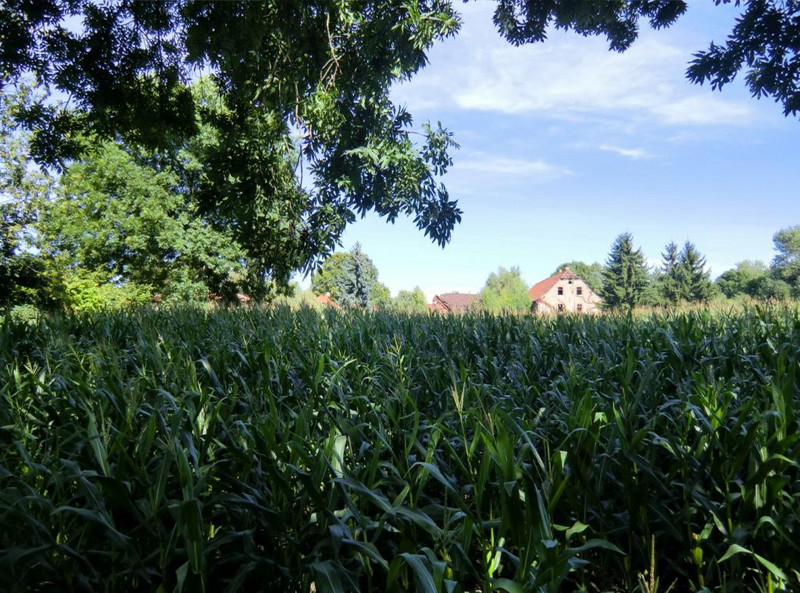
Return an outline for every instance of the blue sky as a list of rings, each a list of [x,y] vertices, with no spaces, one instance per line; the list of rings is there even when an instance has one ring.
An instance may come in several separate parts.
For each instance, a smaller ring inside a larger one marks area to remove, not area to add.
[[[436,294],[450,291],[477,292],[498,266],[518,266],[529,285],[546,277],[563,261],[603,262],[616,235],[628,231],[654,265],[667,242],[692,240],[707,258],[714,277],[743,259],[771,260],[773,253],[772,235],[780,228],[800,224],[800,180],[798,119],[784,117],[781,107],[770,99],[754,100],[739,81],[719,92],[689,83],[683,74],[692,54],[715,40],[722,43],[736,16],[736,7],[696,2],[674,27],[657,32],[643,27],[640,39],[624,54],[610,52],[604,39],[553,31],[545,43],[516,49],[500,38],[490,21],[494,3],[479,1],[458,7],[464,21],[460,35],[431,49],[430,64],[411,81],[393,90],[394,101],[406,105],[417,123],[440,121],[453,132],[462,149],[453,153],[455,165],[443,180],[463,211],[463,220],[444,250],[426,239],[409,219],[390,224],[371,214],[350,227],[344,235],[342,250],[359,241],[392,293],[419,285],[429,300]]]

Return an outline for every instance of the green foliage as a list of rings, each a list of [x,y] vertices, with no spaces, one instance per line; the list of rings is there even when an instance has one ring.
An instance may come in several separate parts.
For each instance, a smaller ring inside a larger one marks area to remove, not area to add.
[[[118,285],[137,285],[136,294],[148,287],[167,301],[205,300],[210,292],[232,297],[244,275],[244,253],[228,233],[215,230],[198,212],[192,200],[180,192],[178,177],[170,170],[158,172],[151,167],[137,163],[136,158],[115,144],[107,143],[87,149],[85,160],[71,164],[62,177],[56,199],[43,207],[37,229],[42,252],[60,273],[69,275],[74,268],[92,270],[91,278],[81,276],[79,283],[87,287],[108,284],[108,290],[87,289],[95,296],[76,299],[91,302],[90,309],[96,309],[95,297],[114,295]]]
[[[311,282],[311,290],[318,295],[329,293],[334,301],[340,305],[358,307],[366,309],[371,307],[386,308],[391,304],[390,290],[378,281],[379,272],[373,262],[362,250],[360,244],[356,243],[349,252],[339,252],[332,254],[312,277]]]
[[[44,0],[35,6],[14,0],[12,7],[0,6],[0,69],[4,86],[29,75],[70,97],[70,101],[41,103],[21,113],[20,119],[37,134],[33,147],[38,159],[57,164],[82,152],[79,137],[120,138],[125,145],[170,154],[188,145],[202,167],[195,171],[196,197],[206,213],[233,232],[257,269],[256,275],[284,287],[293,269],[309,270],[338,244],[346,225],[370,210],[391,221],[400,215],[411,216],[418,228],[440,245],[445,245],[462,214],[439,180],[452,163],[447,151],[455,146],[450,133],[440,125],[413,128],[411,115],[390,101],[391,86],[412,76],[426,64],[429,47],[456,32],[460,23],[450,3],[377,0],[366,5],[361,0],[292,2],[281,0],[198,3],[187,0],[134,4],[99,5],[91,0]],[[214,81],[212,97],[196,92],[186,84],[200,71],[207,72]]]
[[[362,250],[360,244],[356,243],[351,249],[347,257],[342,264],[341,275],[339,279],[339,301],[343,306],[359,308],[365,310],[371,309],[373,302],[373,296],[378,286],[378,274],[377,269],[372,261]]]
[[[110,283],[106,274],[100,270],[91,272],[79,268],[77,269],[68,269],[62,272],[54,299],[64,307],[75,312],[100,311],[150,304],[153,297],[153,287],[149,285],[140,285],[132,281],[121,283]]]
[[[670,242],[662,255],[662,273],[658,280],[664,300],[667,304],[675,305],[681,302],[704,302],[709,300],[713,293],[713,286],[710,280],[710,272],[706,270],[706,260],[697,250],[694,244],[687,241],[680,253],[675,242]]]
[[[781,280],[789,284],[796,296],[800,296],[800,225],[783,229],[777,232],[774,237],[774,244],[777,254],[773,260],[772,265],[772,269],[777,279]]]
[[[425,296],[421,288],[417,286],[412,291],[404,290],[400,290],[397,295],[392,301],[391,308],[397,311],[408,313],[426,313],[428,309]]]
[[[480,293],[480,309],[491,312],[522,312],[529,311],[531,307],[531,299],[528,293],[529,287],[522,278],[518,267],[507,268],[501,267],[497,271],[490,274],[483,289]]]
[[[712,88],[719,89],[733,80],[741,69],[747,66],[746,83],[755,98],[771,97],[782,104],[786,115],[796,115],[800,109],[800,86],[798,82],[797,40],[800,36],[800,5],[796,1],[766,0],[759,1],[751,0],[744,3],[745,9],[737,19],[736,24],[723,45],[711,43],[708,50],[696,53],[687,72],[688,79],[697,83],[709,82]]]
[[[311,290],[318,295],[330,294],[331,298],[335,301],[339,302],[339,290],[343,275],[344,263],[349,259],[350,255],[348,252],[337,252],[330,255],[319,269],[311,276]]]
[[[33,325],[37,324],[40,318],[40,311],[35,306],[28,304],[14,305],[8,312],[8,317],[11,322],[26,325]]]
[[[756,261],[746,260],[736,264],[735,268],[727,271],[720,275],[715,282],[722,293],[728,298],[732,298],[738,295],[747,295],[752,297],[756,297],[758,290],[758,284],[761,279],[767,277],[769,273],[768,267],[762,261]]]
[[[32,163],[29,152],[29,135],[17,129],[14,119],[16,113],[32,102],[34,93],[29,87],[22,86],[14,93],[0,95],[0,309],[20,304],[43,304],[41,294],[48,284],[42,262],[31,253],[34,238],[30,231],[37,218],[39,205],[48,197],[53,183],[51,177]]]
[[[604,271],[604,283],[601,295],[605,307],[612,309],[624,308],[631,309],[641,302],[649,282],[648,270],[646,265],[644,256],[640,249],[633,250],[633,236],[629,233],[623,233],[616,238],[612,246]]]
[[[799,445],[797,404],[800,319],[796,310],[769,308],[715,316],[706,313],[646,317],[416,316],[271,308],[237,312],[194,309],[44,316],[33,326],[6,322],[0,329],[0,512],[0,589],[13,593],[32,590],[187,591],[411,591],[651,591],[656,580],[675,591],[739,592],[797,590]]]

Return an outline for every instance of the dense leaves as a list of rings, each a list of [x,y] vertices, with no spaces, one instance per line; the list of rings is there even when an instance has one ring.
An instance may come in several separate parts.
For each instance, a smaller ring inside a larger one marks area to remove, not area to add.
[[[526,312],[530,310],[532,302],[528,292],[529,286],[522,278],[518,267],[507,268],[500,267],[497,271],[490,274],[483,289],[480,293],[479,305],[482,310],[495,313],[508,312]]]
[[[796,311],[768,309],[731,316],[692,315],[640,318],[425,317],[277,310],[208,313],[197,310],[55,317],[4,324],[0,335],[0,589],[6,591],[255,591],[368,591],[636,591],[639,583],[657,579],[678,591],[797,590],[799,445],[798,424],[800,319]]]
[[[24,111],[20,119],[37,132],[32,148],[38,159],[59,164],[81,152],[78,131],[88,137],[121,139],[126,145],[169,153],[193,142],[202,170],[197,196],[205,211],[231,230],[263,277],[285,286],[292,269],[311,269],[320,257],[333,251],[346,225],[370,210],[390,220],[406,214],[434,241],[444,246],[461,213],[439,180],[451,163],[447,150],[455,145],[442,126],[413,128],[411,115],[388,99],[391,84],[409,78],[426,63],[426,51],[434,41],[455,33],[459,25],[450,3],[436,0],[406,3],[393,0],[242,1],[197,3],[189,1],[96,3],[86,0],[10,1],[0,6],[0,71],[5,85],[30,75],[70,96],[69,102],[40,101]],[[196,94],[187,83],[199,71],[211,73],[217,101]]]
[[[746,83],[754,97],[772,97],[782,104],[786,115],[796,115],[800,109],[800,3],[796,0],[749,0],[743,3],[745,7],[725,43],[721,45],[712,42],[707,50],[696,53],[687,73],[688,78],[694,82],[709,82],[713,88],[718,89],[731,82],[742,68],[746,68]],[[717,0],[717,3],[728,3],[732,0]]]

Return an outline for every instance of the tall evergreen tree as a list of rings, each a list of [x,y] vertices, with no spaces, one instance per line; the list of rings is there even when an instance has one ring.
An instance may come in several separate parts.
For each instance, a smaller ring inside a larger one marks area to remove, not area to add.
[[[679,266],[681,274],[682,284],[682,289],[685,293],[686,299],[693,302],[706,301],[711,296],[712,286],[710,279],[710,272],[706,270],[706,258],[700,254],[693,243],[687,241],[679,257]]]
[[[342,274],[339,281],[338,294],[340,303],[346,306],[367,309],[371,306],[373,292],[377,283],[377,270],[371,259],[362,251],[360,243],[356,243],[350,251],[350,257],[342,262]]]
[[[648,271],[644,256],[641,249],[633,249],[633,236],[629,233],[623,233],[617,237],[612,246],[604,273],[604,283],[601,295],[607,308],[615,309],[623,307],[632,308],[640,302],[648,284]]]
[[[670,304],[675,304],[680,301],[683,295],[681,278],[678,246],[675,242],[671,242],[665,246],[665,251],[662,255],[662,266],[661,287],[664,300]]]

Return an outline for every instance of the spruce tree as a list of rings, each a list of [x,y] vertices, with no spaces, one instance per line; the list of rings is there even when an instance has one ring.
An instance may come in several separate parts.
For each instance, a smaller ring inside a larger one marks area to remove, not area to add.
[[[601,295],[604,300],[605,306],[612,309],[623,307],[630,309],[637,305],[641,300],[648,283],[648,270],[642,250],[633,248],[633,236],[629,233],[623,233],[617,237],[612,246],[604,273],[604,283]]]
[[[342,274],[339,281],[339,301],[345,306],[369,309],[372,303],[371,295],[377,282],[377,271],[371,260],[362,250],[360,244],[356,243],[349,253],[350,257],[342,263]]]
[[[679,265],[686,297],[687,300],[695,302],[708,300],[711,295],[712,287],[710,280],[710,272],[705,269],[706,265],[706,258],[700,254],[693,243],[687,241],[679,257]]]
[[[665,251],[662,255],[662,268],[661,287],[663,297],[668,304],[676,304],[681,298],[682,294],[681,285],[679,255],[677,243],[671,242],[665,246]]]

